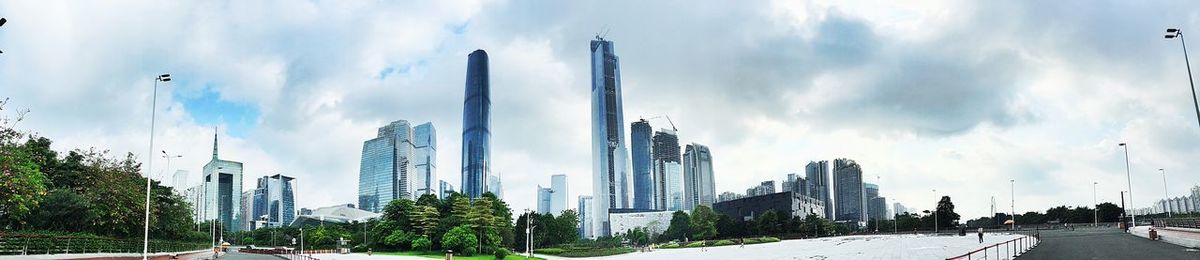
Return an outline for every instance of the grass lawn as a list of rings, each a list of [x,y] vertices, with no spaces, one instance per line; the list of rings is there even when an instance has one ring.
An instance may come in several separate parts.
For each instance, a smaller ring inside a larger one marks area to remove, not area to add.
[[[445,257],[444,253],[435,251],[426,252],[408,251],[402,252],[374,252],[374,254],[385,255],[392,255],[415,256],[434,259],[442,259]],[[454,259],[473,260],[495,260],[494,256],[490,254],[486,255],[477,254],[472,256],[454,256]],[[513,254],[506,257],[505,260],[523,260],[534,259],[545,260],[542,258],[530,258],[520,255]]]

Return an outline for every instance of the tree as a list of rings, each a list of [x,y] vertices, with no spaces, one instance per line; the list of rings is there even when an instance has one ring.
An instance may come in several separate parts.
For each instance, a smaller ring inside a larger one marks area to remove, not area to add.
[[[431,205],[417,205],[409,215],[409,218],[411,222],[414,233],[419,234],[422,236],[429,236],[437,229],[440,216],[438,209]]]
[[[23,150],[10,143],[11,140],[2,140],[9,137],[0,136],[0,178],[0,218],[0,225],[10,230],[23,224],[25,219],[38,205],[41,198],[46,192],[44,175],[39,170],[33,159]],[[11,129],[0,129],[0,135],[8,135],[12,133],[5,133],[1,131],[11,131]]]
[[[406,231],[411,232],[411,225],[410,213],[414,211],[415,205],[413,201],[406,198],[391,200],[384,208],[384,214],[381,216],[386,220],[391,221],[395,223],[397,227]]]
[[[501,244],[498,233],[493,235],[496,231],[499,224],[494,215],[493,202],[493,198],[485,197],[481,197],[476,199],[474,204],[467,213],[468,225],[479,234],[480,241],[478,241],[478,251],[482,253],[490,253],[491,250],[485,250],[485,248],[493,249]]]
[[[936,210],[937,214],[936,219],[938,227],[954,227],[960,218],[960,215],[954,212],[955,207],[951,200],[950,196],[943,196],[939,201]]]
[[[662,237],[665,241],[676,240],[683,241],[687,239],[691,232],[690,227],[691,223],[690,216],[685,211],[675,211],[673,214],[668,228]]]
[[[1122,212],[1121,208],[1113,203],[1106,202],[1098,205],[1097,206],[1099,222],[1118,222]]]
[[[780,233],[781,227],[779,224],[779,219],[778,215],[775,210],[769,210],[764,213],[758,216],[755,220],[757,226],[759,231],[764,235],[768,235]]]
[[[558,244],[575,243],[578,239],[577,228],[579,223],[578,214],[573,210],[568,209],[561,212],[558,216],[554,218],[553,229],[550,238]]]
[[[476,247],[479,242],[476,236],[474,235],[471,227],[467,225],[461,225],[450,230],[450,231],[443,235],[442,242],[443,249],[453,250],[453,252],[462,255],[472,255],[476,253]]]
[[[71,232],[74,231],[86,230],[94,217],[88,209],[91,207],[90,202],[81,196],[68,190],[59,189],[51,192],[44,198],[38,208],[30,219],[30,226],[39,229]]]
[[[649,236],[645,228],[646,227],[637,227],[629,230],[625,235],[625,239],[635,246],[640,246],[645,245],[649,243]]]
[[[692,237],[697,240],[702,240],[715,238],[717,233],[715,227],[718,216],[709,207],[701,205],[695,208],[692,213],[690,227]]]

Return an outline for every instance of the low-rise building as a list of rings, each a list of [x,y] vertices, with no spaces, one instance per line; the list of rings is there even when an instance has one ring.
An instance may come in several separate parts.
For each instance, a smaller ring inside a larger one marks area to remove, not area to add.
[[[627,209],[611,209],[609,216],[611,230],[615,236],[617,233],[623,234],[634,228],[643,227],[647,229],[647,233],[653,236],[664,233],[669,226],[673,212],[669,211],[637,210]]]
[[[818,200],[802,195],[791,192],[781,192],[776,193],[747,197],[713,204],[713,210],[718,213],[726,215],[733,219],[750,220],[770,210],[774,210],[778,214],[790,217],[794,216],[803,217],[813,214],[824,218],[824,204]]]

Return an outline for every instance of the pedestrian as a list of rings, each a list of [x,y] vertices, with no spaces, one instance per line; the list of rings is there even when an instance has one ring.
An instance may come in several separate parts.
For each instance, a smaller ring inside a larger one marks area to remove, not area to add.
[[[983,241],[983,229],[982,227],[977,229],[979,230],[977,231],[979,243],[982,243]]]

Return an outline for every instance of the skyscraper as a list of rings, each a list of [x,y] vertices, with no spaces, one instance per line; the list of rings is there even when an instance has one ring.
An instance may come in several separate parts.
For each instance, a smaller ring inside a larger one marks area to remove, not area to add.
[[[277,227],[289,225],[295,218],[295,202],[293,188],[295,178],[279,174],[261,177],[257,181],[257,186],[254,192],[254,208],[252,216],[254,220],[264,220],[266,226]]]
[[[550,211],[553,215],[557,216],[563,211],[567,209],[567,194],[568,196],[567,177],[565,174],[551,175],[551,188],[553,191],[550,198]]]
[[[444,181],[439,181],[439,198],[443,199],[448,198],[449,194],[456,191],[453,186],[453,185],[448,182]]]
[[[652,150],[653,155],[652,159],[653,167],[652,171],[653,193],[653,208],[659,210],[678,210],[682,208],[682,190],[683,184],[680,148],[676,131],[672,130],[663,129],[659,131],[656,131],[652,139],[653,143]]]
[[[553,213],[551,205],[551,198],[554,192],[553,189],[537,185],[537,213],[542,214]]]
[[[824,203],[825,213],[826,218],[834,219],[834,214],[833,209],[834,205],[830,195],[829,183],[828,179],[829,173],[828,161],[822,161],[816,162],[810,161],[806,166],[806,183],[808,186],[808,196]]]
[[[238,225],[242,231],[252,230],[256,228],[253,224],[256,219],[255,215],[253,214],[254,210],[254,194],[255,190],[247,190],[241,193],[241,199],[239,209],[239,215],[243,217],[239,218]]]
[[[900,203],[896,202],[898,203],[893,203],[893,210],[894,214],[904,214],[910,211],[905,207],[905,206]]]
[[[439,186],[437,174],[437,155],[436,130],[432,124],[428,122],[414,127],[414,157],[415,173],[413,177],[413,183],[414,197],[418,198],[422,195],[427,194],[439,195]]]
[[[172,186],[175,191],[179,194],[184,194],[185,189],[189,188],[187,185],[187,178],[190,173],[186,170],[177,170],[173,176],[173,181]]]
[[[222,160],[218,158],[218,146],[216,133],[214,133],[214,143],[212,159],[203,167],[205,190],[205,220],[217,220],[229,231],[238,231],[242,230],[244,215],[241,209],[242,198],[242,179],[243,163],[234,161]]]
[[[864,183],[864,197],[866,205],[866,220],[873,220],[877,219],[881,220],[886,219],[887,214],[886,211],[886,202],[883,198],[879,196],[879,186],[876,184],[868,183]]]
[[[392,200],[402,198],[414,199],[414,177],[417,173],[413,158],[415,147],[413,131],[408,121],[404,120],[397,120],[378,129],[377,137],[364,142],[360,164],[360,171],[358,191],[358,201],[360,209],[373,212],[380,212]]]
[[[591,57],[591,108],[593,171],[594,215],[594,236],[607,236],[611,235],[608,217],[609,208],[631,208],[631,190],[632,182],[627,164],[628,152],[625,147],[619,63],[612,42],[598,36],[590,43]]]
[[[652,164],[651,127],[648,121],[642,119],[631,124],[631,158],[633,178],[633,208],[638,209],[652,209],[653,205],[654,189],[652,181]]]
[[[711,207],[715,200],[716,196],[711,154],[708,147],[695,143],[686,145],[683,156],[684,194],[683,210],[691,210],[701,205]]]
[[[808,190],[806,180],[798,174],[794,173],[787,174],[787,179],[782,183],[781,187],[781,191],[784,192],[790,191],[798,195],[810,197],[807,191]]]
[[[592,208],[594,204],[592,196],[582,195],[578,197],[578,201],[579,231],[579,237],[587,239],[594,237],[593,220],[594,222],[593,212]]]
[[[502,179],[497,173],[496,175],[487,175],[486,182],[486,187],[485,192],[490,192],[498,198],[503,198],[503,190]]]
[[[202,184],[191,187],[185,190],[184,195],[189,203],[190,210],[192,211],[192,220],[196,223],[204,222],[207,218],[205,212],[205,186]]]
[[[866,201],[864,198],[864,190],[862,176],[862,171],[859,165],[853,160],[843,158],[834,160],[833,172],[834,188],[836,195],[835,200],[837,213],[836,218],[837,221],[846,221],[859,222],[865,220],[865,209]]]
[[[463,194],[470,198],[477,198],[487,191],[485,187],[490,171],[490,107],[490,84],[487,52],[481,50],[477,50],[468,55],[468,59],[464,98],[462,144],[462,175],[460,188]]]

